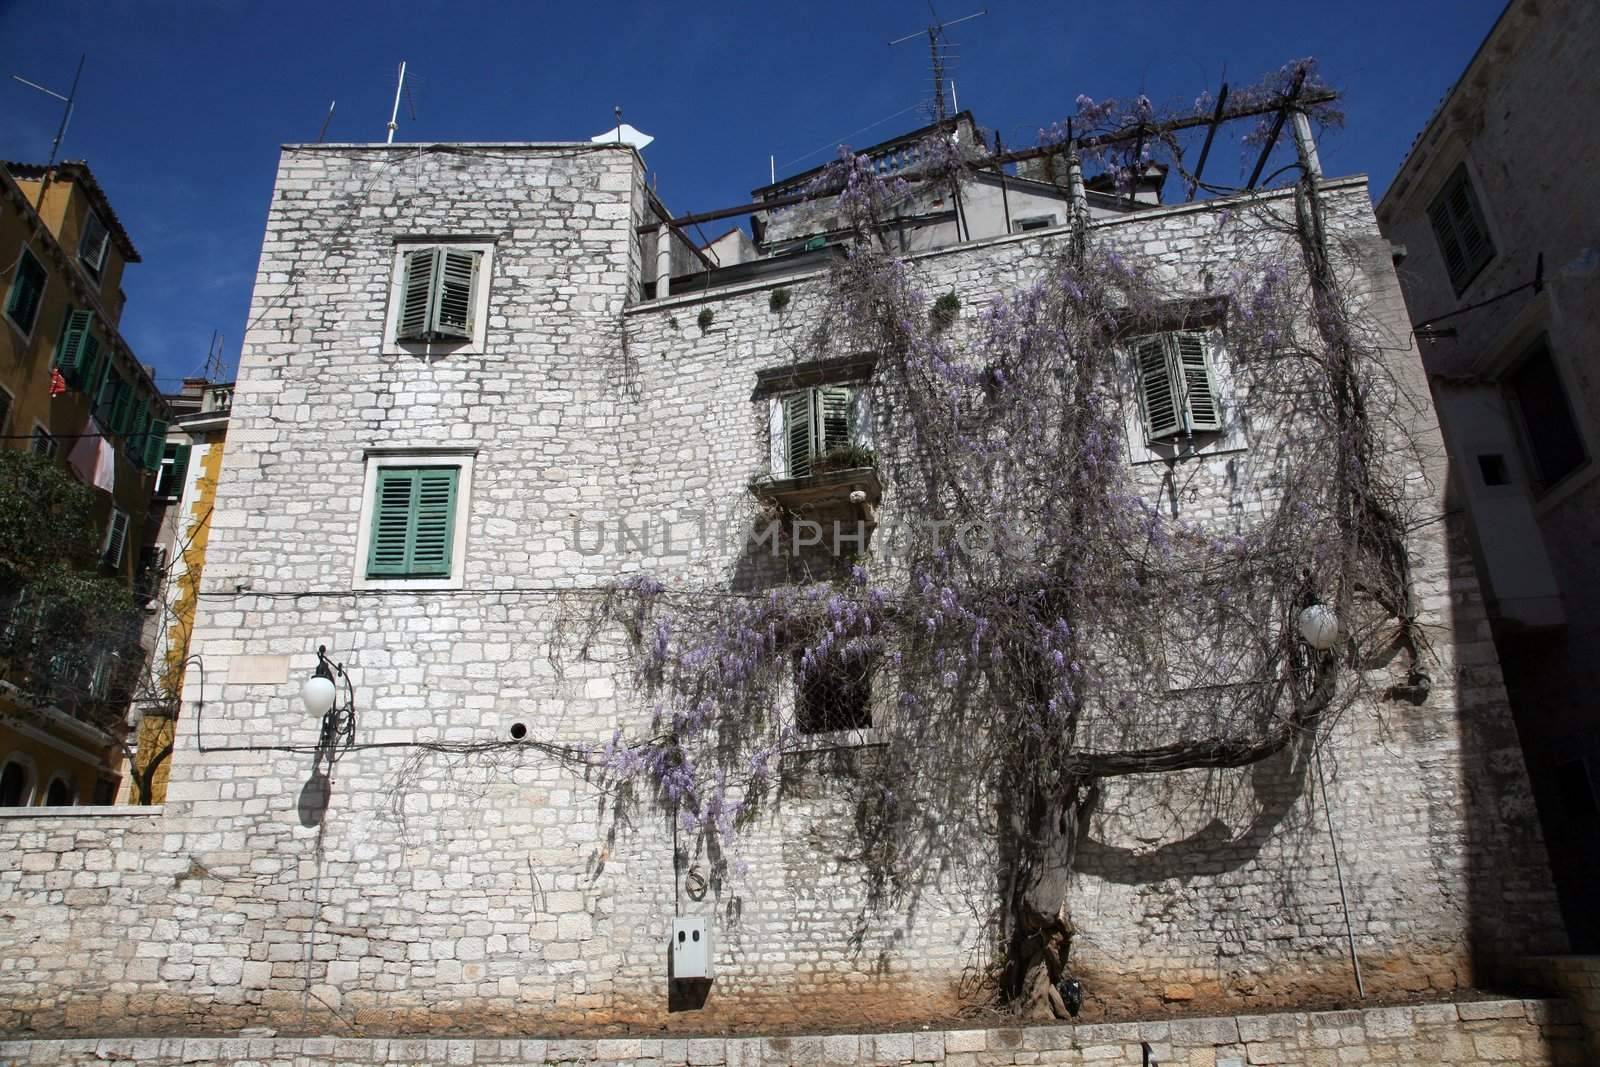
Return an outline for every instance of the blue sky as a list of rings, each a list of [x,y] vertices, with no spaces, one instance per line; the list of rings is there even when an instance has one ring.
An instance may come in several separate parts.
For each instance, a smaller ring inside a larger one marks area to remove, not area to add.
[[[327,140],[382,141],[400,59],[407,61],[415,115],[403,104],[398,140],[581,140],[612,126],[612,106],[658,141],[644,152],[668,207],[678,213],[734,205],[767,180],[770,155],[781,177],[823,162],[841,139],[861,146],[913,127],[930,91],[925,43],[886,44],[929,24],[927,0],[832,0],[785,4],[704,0],[699,3],[390,3],[107,0],[37,4],[0,0],[0,47],[5,70],[65,92],[80,52],[88,53],[79,105],[60,154],[90,162],[144,259],[126,273],[125,337],[168,387],[201,368],[213,330],[221,331],[229,361],[237,358],[280,143],[315,140],[331,100],[337,101]],[[1297,57],[1316,55],[1326,81],[1345,92],[1346,128],[1325,138],[1321,156],[1329,174],[1368,173],[1380,195],[1412,140],[1498,16],[1504,0],[1348,0],[1330,5],[1173,0],[1094,5],[987,0],[988,15],[951,29],[958,101],[1014,148],[1033,143],[1040,128],[1071,114],[1077,94],[1124,97],[1143,91],[1158,104],[1185,104],[1224,78],[1243,85]],[[58,103],[7,78],[0,86],[0,157],[43,162],[60,115]],[[1226,146],[1207,167],[1207,178],[1228,182],[1248,166],[1237,146]],[[950,20],[983,8],[986,0],[939,0],[938,14]]]

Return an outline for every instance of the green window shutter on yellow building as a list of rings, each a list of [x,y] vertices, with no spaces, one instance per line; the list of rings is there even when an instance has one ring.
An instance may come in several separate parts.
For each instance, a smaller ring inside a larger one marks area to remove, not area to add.
[[[86,348],[93,322],[93,311],[77,309],[69,312],[63,324],[63,328],[56,350],[55,365],[67,381],[75,386],[79,384]]]

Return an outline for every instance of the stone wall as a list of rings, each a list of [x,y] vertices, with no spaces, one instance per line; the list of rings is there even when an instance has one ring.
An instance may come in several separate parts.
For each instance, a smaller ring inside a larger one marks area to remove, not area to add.
[[[164,813],[143,823],[57,822],[51,814],[0,822],[0,1025],[37,1032],[208,1031],[257,1024],[389,1033],[592,1031],[623,1022],[669,1028],[862,1027],[953,1013],[986,965],[996,887],[981,818],[956,827],[914,881],[882,891],[856,865],[854,780],[872,773],[872,743],[797,771],[781,809],[745,834],[725,876],[695,890],[717,858],[649,804],[622,810],[603,785],[550,755],[560,745],[595,745],[650,721],[610,633],[580,660],[562,635],[601,584],[633,571],[739,589],[745,546],[723,535],[751,510],[746,486],[768,460],[766,407],[749,399],[757,370],[805,358],[821,279],[794,278],[791,311],[776,315],[761,284],[630,307],[642,267],[633,227],[645,212],[639,161],[626,147],[582,145],[290,146],[280,168],[244,347],[196,622],[195,649]],[[1324,754],[1349,916],[1370,991],[1386,994],[1457,990],[1511,951],[1559,951],[1547,875],[1470,567],[1432,522],[1415,530],[1418,590],[1438,658],[1428,704],[1362,704],[1338,720]],[[1326,1002],[1353,989],[1326,812],[1303,757],[1235,772],[1168,776],[1146,794],[1113,789],[1092,829],[1074,894],[1087,1019],[1184,1006]],[[431,592],[354,589],[366,458],[390,448],[473,450],[464,587]],[[480,350],[429,355],[383,352],[381,340],[397,237],[495,241],[486,345]],[[1179,296],[1283,236],[1231,225],[1215,205],[1174,206],[1102,224],[1097,237],[1161,259]],[[1347,267],[1415,409],[1420,456],[1438,456],[1430,409],[1413,381],[1409,335],[1360,180],[1329,186],[1331,219],[1359,254]],[[968,309],[1023,281],[1055,236],[1018,235],[932,253],[912,263],[931,291],[958,288]],[[1272,489],[1271,447],[1259,436],[1245,453],[1199,459],[1181,509],[1223,531],[1238,528]],[[330,769],[311,751],[318,731],[297,697],[320,643],[351,672],[359,743]],[[665,936],[679,912],[711,919],[717,979],[698,1011],[668,1001]],[[1437,516],[1442,474],[1428,457],[1413,482],[1423,513]],[[521,722],[535,743],[472,753],[451,746],[505,737]],[[1281,194],[1251,210],[1285,212]],[[1159,493],[1155,464],[1140,474]]]
[[[1242,1067],[1247,1064],[1294,1064],[1309,1067],[1395,1063],[1540,1066],[1584,1063],[1581,1028],[1564,1002],[1543,1000],[1482,1000],[1459,1003],[1330,1012],[1184,1019],[1165,1022],[813,1036],[661,1039],[657,1038],[446,1040],[265,1037],[0,1041],[0,1057],[18,1065],[72,1064],[127,1060],[149,1067],[197,1063],[266,1067],[326,1063],[345,1065],[386,1064],[516,1065],[602,1063],[648,1067],[777,1067],[826,1064],[944,1064],[950,1067],[1006,1067],[1023,1064],[1159,1064],[1168,1067]]]

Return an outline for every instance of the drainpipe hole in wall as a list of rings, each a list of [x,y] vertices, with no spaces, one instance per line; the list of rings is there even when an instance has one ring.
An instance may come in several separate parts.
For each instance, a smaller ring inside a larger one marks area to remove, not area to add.
[[[510,735],[513,740],[520,741],[526,737],[527,731],[526,725],[521,722],[516,722],[510,728]]]

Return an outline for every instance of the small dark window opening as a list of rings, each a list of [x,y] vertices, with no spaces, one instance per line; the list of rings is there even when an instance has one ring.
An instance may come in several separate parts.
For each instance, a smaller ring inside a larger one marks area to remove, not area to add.
[[[71,784],[64,779],[56,778],[49,783],[45,799],[45,806],[70,806],[73,802],[73,790]]]
[[[1054,214],[1015,219],[1013,226],[1013,232],[1023,232],[1050,228],[1056,224]]]
[[[1505,457],[1500,454],[1479,454],[1477,458],[1484,484],[1488,486],[1502,486],[1511,484]]]
[[[1580,759],[1566,762],[1554,768],[1551,773],[1552,782],[1555,794],[1565,819],[1575,827],[1589,825],[1600,814],[1585,761]]]
[[[1539,487],[1547,489],[1584,464],[1587,457],[1581,434],[1573,417],[1567,394],[1547,343],[1543,341],[1506,377],[1504,384],[1518,415]]]
[[[20,763],[13,761],[6,764],[0,774],[0,806],[19,806],[23,804],[28,781],[28,770]]]
[[[830,661],[816,667],[807,676],[796,664],[797,696],[797,726],[801,733],[822,733],[871,727],[871,666],[859,660],[850,662]]]

